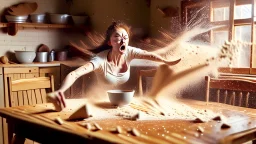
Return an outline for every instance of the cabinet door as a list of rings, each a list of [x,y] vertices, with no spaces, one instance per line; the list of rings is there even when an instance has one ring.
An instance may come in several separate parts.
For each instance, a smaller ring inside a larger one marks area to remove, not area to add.
[[[59,89],[60,85],[60,68],[59,66],[55,66],[53,67],[40,67],[39,70],[39,76],[42,77],[47,76],[45,77],[52,75],[54,76],[54,88],[55,90]]]

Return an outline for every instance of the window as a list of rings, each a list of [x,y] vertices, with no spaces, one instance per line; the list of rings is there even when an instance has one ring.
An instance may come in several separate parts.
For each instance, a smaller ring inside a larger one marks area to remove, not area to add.
[[[187,14],[188,7],[190,10],[194,8],[198,9],[203,7],[210,10],[203,12],[208,14],[208,23],[218,26],[223,25],[225,26],[218,29],[215,29],[210,32],[210,40],[211,44],[221,47],[227,39],[229,41],[236,40],[241,41],[247,43],[247,44],[241,46],[241,50],[238,57],[238,64],[232,67],[245,68],[256,68],[256,51],[254,47],[256,41],[255,34],[256,11],[254,7],[255,0],[200,0],[202,1],[196,0],[183,0],[182,3],[182,10],[183,24],[186,25],[189,20],[188,16],[192,14]]]

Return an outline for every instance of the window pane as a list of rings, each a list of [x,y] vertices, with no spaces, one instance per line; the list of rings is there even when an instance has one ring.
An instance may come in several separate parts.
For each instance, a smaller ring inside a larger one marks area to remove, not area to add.
[[[251,14],[252,6],[251,4],[246,4],[248,5],[243,5],[235,6],[234,20],[235,19],[242,19],[251,18]]]
[[[235,26],[235,38],[236,42],[238,40],[240,41],[251,42],[251,25],[246,25],[242,26]]]
[[[238,59],[238,67],[250,67],[250,54],[251,52],[250,45],[241,45],[239,52]]]
[[[251,47],[250,45],[245,43],[246,44],[238,45],[239,47],[238,64],[237,66],[240,67],[250,67],[250,54],[251,52],[250,47]],[[251,25],[247,25],[243,26],[236,26],[235,29],[235,40],[237,40],[243,42],[251,42]]]
[[[214,8],[213,11],[213,21],[222,21],[229,20],[229,7],[221,7],[219,8]]]
[[[255,39],[256,33],[256,26],[254,26],[254,30],[255,30],[254,34],[254,38],[253,43],[254,41],[253,45],[254,43],[254,50],[252,54],[253,58],[252,64],[252,68],[256,68],[256,49],[255,51],[256,45],[256,37]]]
[[[227,39],[228,41],[228,31],[213,31],[213,44],[217,46],[217,47],[221,47],[224,43]]]

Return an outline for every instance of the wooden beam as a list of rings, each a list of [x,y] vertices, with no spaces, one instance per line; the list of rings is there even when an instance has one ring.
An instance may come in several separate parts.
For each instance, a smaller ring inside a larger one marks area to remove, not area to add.
[[[216,0],[212,0],[211,3],[212,7],[210,8],[218,8],[225,7],[229,7],[229,1],[224,1]]]
[[[218,67],[218,72],[225,73],[242,74],[250,74],[250,68],[232,68],[224,67],[220,67],[219,69]]]
[[[234,20],[234,26],[247,25],[251,25],[252,21],[252,19],[250,18],[246,18],[248,19],[238,19]]]
[[[229,33],[228,40],[231,41],[234,39],[234,12],[235,0],[230,0],[230,7],[229,22]]]
[[[250,60],[250,68],[253,68],[255,64],[253,63],[255,59],[254,56],[254,52],[255,54],[254,50],[254,46],[255,42],[254,44],[255,34],[255,27],[254,18],[255,4],[255,0],[250,0],[252,1],[252,5],[251,20],[251,43],[252,43],[251,47]]]

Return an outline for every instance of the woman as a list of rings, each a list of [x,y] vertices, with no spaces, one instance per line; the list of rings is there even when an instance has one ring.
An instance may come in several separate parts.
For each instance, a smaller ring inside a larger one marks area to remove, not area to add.
[[[125,83],[129,79],[130,75],[130,64],[131,60],[136,59],[143,59],[166,63],[166,64],[170,65],[174,65],[180,62],[181,58],[175,61],[169,61],[153,53],[143,50],[129,46],[128,47],[130,32],[130,28],[125,24],[121,22],[113,22],[107,30],[106,34],[106,38],[102,45],[97,49],[96,49],[99,53],[89,61],[89,62],[75,70],[69,73],[64,80],[62,85],[60,89],[50,94],[51,98],[55,99],[62,108],[66,107],[64,92],[81,76],[91,72],[95,71],[97,78],[102,80],[108,84],[117,85]]]

